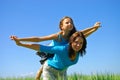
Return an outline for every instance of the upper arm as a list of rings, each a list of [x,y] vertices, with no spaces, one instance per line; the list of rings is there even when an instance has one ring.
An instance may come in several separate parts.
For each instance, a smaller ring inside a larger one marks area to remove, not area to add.
[[[57,53],[55,54],[60,53],[61,53],[65,47],[63,46],[48,46],[40,45],[40,52],[44,52],[52,54]]]

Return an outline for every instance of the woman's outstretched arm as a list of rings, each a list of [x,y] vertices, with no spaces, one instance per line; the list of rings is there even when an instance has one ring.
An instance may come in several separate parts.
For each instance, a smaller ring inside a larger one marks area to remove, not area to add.
[[[40,50],[40,45],[38,44],[25,44],[20,42],[16,36],[11,36],[10,38],[15,41],[16,45],[24,47],[38,51]]]

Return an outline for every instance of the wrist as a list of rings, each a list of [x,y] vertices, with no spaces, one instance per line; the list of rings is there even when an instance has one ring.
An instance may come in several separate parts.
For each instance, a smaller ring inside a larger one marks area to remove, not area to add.
[[[15,43],[19,46],[23,45],[21,44],[23,43],[17,42]]]

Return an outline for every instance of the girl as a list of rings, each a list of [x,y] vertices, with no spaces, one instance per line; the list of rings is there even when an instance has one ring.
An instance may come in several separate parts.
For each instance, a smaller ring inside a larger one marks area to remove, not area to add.
[[[18,38],[19,41],[25,41],[34,42],[38,42],[48,40],[53,40],[51,44],[49,45],[58,45],[67,44],[70,36],[75,32],[76,32],[76,31],[72,18],[71,18],[67,16],[65,16],[65,17],[61,19],[59,26],[59,27],[61,31],[55,34],[54,34],[47,36],[41,37],[37,37],[23,38]],[[98,21],[93,27],[89,28],[86,29],[81,31],[84,35],[86,37],[93,33],[95,31],[100,27],[100,23]],[[36,80],[39,80],[42,72],[42,66],[38,71],[37,75],[36,76]],[[47,56],[45,55],[41,62],[43,63],[48,57],[49,56],[45,57]],[[43,53],[39,53],[37,54],[41,56],[42,54]]]
[[[41,52],[39,51],[44,52],[51,54],[54,54],[54,57],[52,58],[48,58],[47,61],[46,60],[43,66],[43,80],[67,80],[66,70],[68,67],[77,63],[79,58],[79,55],[82,56],[84,55],[86,51],[85,48],[86,50],[86,45],[87,43],[85,38],[83,34],[81,33],[83,32],[76,32],[70,37],[69,44],[62,45],[56,46],[45,46],[37,44],[24,44],[20,42],[17,38],[18,37],[12,36],[11,35],[11,39],[15,41],[18,46],[20,46],[32,49]]]

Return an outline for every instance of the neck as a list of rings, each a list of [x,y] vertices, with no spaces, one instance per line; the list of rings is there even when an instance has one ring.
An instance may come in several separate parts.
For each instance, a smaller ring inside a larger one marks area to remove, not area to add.
[[[63,31],[63,33],[62,34],[65,39],[67,39],[69,34],[69,31]]]
[[[78,52],[74,52],[74,55],[71,56],[71,60],[75,60],[77,53]]]

